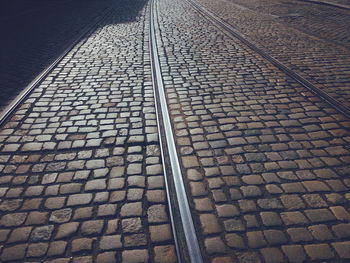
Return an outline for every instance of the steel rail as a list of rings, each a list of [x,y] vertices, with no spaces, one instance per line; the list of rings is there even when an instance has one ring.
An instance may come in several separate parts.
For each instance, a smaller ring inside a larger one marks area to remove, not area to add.
[[[83,30],[82,33],[77,36],[64,50],[52,63],[34,78],[24,89],[24,90],[11,101],[0,114],[0,128],[12,114],[31,93],[44,79],[72,49],[85,37],[92,33],[92,32],[98,24],[106,19],[112,13],[112,9],[104,13],[101,19],[98,19],[96,22],[86,26]]]
[[[306,3],[322,5],[345,10],[350,10],[350,6],[340,4],[331,2],[330,1],[322,0],[298,0],[298,1]]]
[[[149,43],[151,60],[151,64],[153,87],[155,98],[158,128],[159,133],[160,145],[162,156],[168,201],[170,209],[173,232],[176,245],[177,254],[179,262],[203,263],[201,252],[188,201],[186,191],[183,180],[182,173],[177,151],[173,132],[162,78],[160,62],[157,47],[157,41],[156,30],[159,29],[157,15],[155,9],[155,0],[152,0],[150,5],[150,20]],[[180,220],[175,222],[175,216]]]
[[[187,2],[205,18],[208,20],[221,30],[226,31],[228,36],[233,37],[239,40],[244,44],[264,58],[270,62],[279,69],[285,73],[308,90],[326,102],[332,107],[340,113],[344,115],[348,118],[350,118],[350,108],[342,104],[342,103],[335,99],[303,77],[286,66],[284,64],[268,54],[263,50],[257,46],[254,42],[248,40],[230,24],[224,21],[216,15],[194,0],[184,0]]]

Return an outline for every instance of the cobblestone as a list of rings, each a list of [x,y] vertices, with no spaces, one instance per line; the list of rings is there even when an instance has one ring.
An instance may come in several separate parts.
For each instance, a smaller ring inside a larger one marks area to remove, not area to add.
[[[158,1],[158,15],[160,31],[156,31],[161,41],[160,55],[163,78],[171,116],[185,176],[191,193],[190,202],[193,206],[199,236],[208,262],[220,262],[224,260],[235,262],[307,262],[313,260],[330,262],[343,258],[333,249],[332,242],[346,236],[348,208],[344,199],[348,187],[344,171],[350,162],[342,158],[350,154],[345,138],[349,136],[346,118],[338,114],[270,64],[236,40],[229,38],[206,20],[195,13],[185,1],[163,1]],[[244,33],[259,20],[258,28],[263,28],[272,18],[261,19],[253,16],[252,8],[246,10],[235,4],[236,0],[220,3],[207,0],[199,0],[213,11],[221,10],[226,6],[231,10],[218,13],[230,22],[240,25],[247,24]],[[261,32],[253,27],[246,37],[256,38]],[[271,54],[282,54],[278,46]],[[298,65],[304,59],[300,56],[293,65]],[[286,36],[279,31],[277,41]],[[269,40],[269,47],[279,43]],[[320,245],[326,250],[317,254]],[[292,30],[292,37],[301,33]],[[275,20],[272,25],[280,27]],[[252,5],[252,0],[243,5]],[[187,162],[191,156],[193,163]]]
[[[339,262],[350,258],[346,249],[350,237],[349,190],[350,137],[348,120],[238,41],[227,36],[194,11],[182,0],[157,0],[158,27],[156,31],[160,55],[161,69],[185,183],[189,193],[188,197],[205,262]],[[0,130],[0,226],[0,258],[3,262],[30,260],[57,262],[177,262],[169,214],[159,146],[148,49],[149,5],[138,0],[115,7],[115,12],[89,36],[74,48],[24,102]],[[244,14],[252,11],[237,9]]]
[[[341,10],[318,5],[299,1],[294,1],[287,3],[280,0],[267,1],[243,0],[222,1],[198,0],[205,6],[231,24],[241,33],[271,55],[312,82],[317,86],[349,107],[349,87],[345,80],[349,69],[349,47],[350,36],[344,26],[350,20],[346,10]],[[323,139],[330,135],[326,132],[316,131],[313,133],[314,138]],[[292,120],[280,122],[289,125],[301,124]]]
[[[169,217],[158,138],[148,45],[149,4],[142,0],[131,2],[110,1],[112,13],[94,29],[92,33],[75,46],[71,51],[34,90],[0,130],[1,141],[0,146],[0,261],[25,262],[40,261],[61,263],[76,262],[177,262]]]

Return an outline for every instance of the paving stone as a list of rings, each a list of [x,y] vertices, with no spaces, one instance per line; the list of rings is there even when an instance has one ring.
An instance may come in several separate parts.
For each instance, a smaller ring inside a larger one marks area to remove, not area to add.
[[[9,214],[2,216],[2,217],[0,222],[2,226],[8,227],[13,226],[17,226],[23,224],[27,216],[27,213],[11,213],[13,214]]]
[[[81,231],[82,235],[86,236],[93,235],[97,235],[101,234],[103,226],[104,226],[104,221],[102,220],[92,220],[90,221],[86,221],[81,224]]]
[[[196,156],[184,156],[186,157],[182,157],[182,163],[185,168],[190,168],[197,167],[199,166],[199,162]]]
[[[57,233],[55,237],[55,239],[60,239],[72,236],[74,234],[75,234],[78,229],[79,223],[77,222],[71,222],[69,223],[61,224],[58,229]]]
[[[283,256],[283,255],[280,250],[281,249],[275,248],[264,248],[260,250],[260,251],[264,258],[265,262],[270,263],[280,263],[285,262]]]
[[[149,256],[148,251],[144,249],[135,249],[133,250],[124,250],[122,253],[122,263],[144,263],[148,262]]]
[[[151,165],[146,167],[146,174],[149,175],[158,175],[163,173],[162,168],[162,166],[158,164],[156,165]]]
[[[248,246],[251,248],[257,248],[266,246],[267,244],[266,240],[264,239],[263,232],[261,231],[253,231],[251,232],[247,232],[246,234],[248,241]]]
[[[350,225],[349,223],[347,224],[339,224],[332,226],[332,230],[336,235],[337,237],[342,238],[350,237]]]
[[[350,216],[349,212],[343,207],[341,206],[338,206],[334,207],[330,207],[330,209],[337,219],[341,221],[350,221]]]
[[[147,244],[146,235],[141,233],[137,233],[139,234],[133,234],[125,236],[124,237],[124,241],[123,245],[126,247],[136,247],[143,246]]]
[[[313,244],[311,245],[305,245],[304,248],[307,254],[311,259],[312,260],[316,260],[329,259],[334,258],[334,254],[331,250],[329,246],[326,244]]]
[[[87,238],[77,238],[79,239],[74,239],[72,242],[72,252],[74,253],[84,251],[90,251],[92,248],[92,241],[94,240]]]
[[[5,212],[8,211],[14,211],[18,209],[21,205],[22,201],[21,199],[8,199],[10,200],[5,200],[1,203],[0,208],[0,210]]]
[[[103,190],[107,188],[106,181],[106,179],[94,179],[96,180],[91,180],[86,183],[85,187],[85,191],[90,191]]]
[[[55,241],[50,243],[50,246],[47,253],[48,256],[59,256],[64,255],[66,247],[67,247],[67,242],[63,241]]]
[[[195,200],[194,198],[195,208],[196,210],[202,212],[208,211],[212,211],[213,209],[213,207],[209,198],[196,198]]]
[[[148,188],[150,189],[154,189],[163,188],[164,186],[164,179],[159,177],[160,176],[150,176],[147,178],[148,182]]]
[[[6,262],[9,261],[19,260],[24,259],[26,251],[28,245],[26,244],[20,244],[18,245],[13,246],[6,248],[4,248],[1,255],[1,259]]]
[[[68,208],[67,209],[63,209],[54,211],[51,213],[50,220],[51,222],[60,223],[68,222],[71,218],[72,214],[72,209]]]
[[[67,206],[85,205],[90,203],[92,199],[92,194],[91,194],[85,193],[87,194],[78,194],[70,195],[67,202]]]
[[[224,204],[222,205],[216,205],[216,209],[219,217],[231,217],[239,215],[239,212],[236,206],[228,204]]]
[[[263,209],[269,210],[272,209],[282,209],[283,207],[283,206],[279,200],[274,198],[269,198],[271,199],[259,199],[257,202],[259,206]]]
[[[269,244],[274,245],[280,244],[284,244],[288,241],[285,234],[282,231],[278,230],[274,230],[270,229],[272,230],[265,230],[263,231],[265,238]]]
[[[1,229],[0,232],[0,242],[2,242],[6,240],[7,239],[10,232],[10,230],[5,229]]]
[[[150,190],[146,192],[146,196],[148,201],[154,203],[164,203],[166,200],[166,196],[165,191],[161,190]]]
[[[120,220],[118,219],[110,219],[112,220],[108,220],[107,227],[107,228],[105,232],[107,234],[113,234],[117,232],[119,223]]]
[[[244,219],[246,222],[247,229],[248,228],[252,228],[259,227],[259,223],[256,216],[251,214],[246,214],[248,215],[244,215]]]
[[[346,242],[336,242],[332,243],[332,245],[341,258],[349,259],[350,257],[350,252],[349,248],[350,242],[348,241],[344,241]]]
[[[315,208],[322,207],[326,207],[327,205],[327,204],[322,198],[319,194],[306,194],[302,196],[303,198],[309,206]]]
[[[73,262],[74,263],[91,263],[93,262],[93,258],[90,256],[81,256],[77,257],[74,257]]]
[[[243,238],[239,235],[234,233],[229,233],[231,234],[226,234],[225,237],[226,242],[229,247],[234,248],[242,249],[246,247],[244,243],[244,242]]]
[[[100,241],[99,246],[101,250],[114,250],[122,247],[121,238],[121,236],[119,235],[110,235],[106,236],[103,236]]]
[[[96,262],[99,263],[106,263],[115,262],[116,260],[116,252],[103,252],[105,253],[101,253],[97,255],[97,257]]]
[[[328,186],[322,182],[320,181],[304,181],[302,183],[309,193],[310,192],[317,192],[328,191],[330,190]]]
[[[155,253],[154,259],[155,263],[173,263],[177,262],[177,260],[175,248],[173,245],[167,245],[163,246],[158,246],[154,247],[154,255]]]
[[[221,228],[217,219],[214,214],[201,214],[200,216],[200,220],[204,235],[205,234],[219,233],[221,230]]]
[[[243,223],[240,219],[229,219],[224,221],[224,227],[227,232],[245,231],[245,227]]]
[[[141,219],[139,218],[127,218],[122,220],[122,229],[124,233],[134,233],[139,232],[142,230],[142,226]]]
[[[317,209],[313,210],[305,210],[305,213],[308,218],[313,222],[324,222],[331,221],[336,219],[331,212],[327,209]]]
[[[241,191],[245,197],[257,197],[262,195],[262,193],[259,187],[255,186],[244,186],[240,187],[240,189]]]
[[[134,186],[135,187],[139,187],[144,188],[145,186],[145,177],[143,176],[129,176],[127,180],[128,182],[128,186],[130,187]]]
[[[158,204],[160,205],[153,205],[149,207],[147,212],[148,218],[148,222],[153,223],[159,223],[166,222],[168,221],[168,217],[165,209],[166,209],[165,205]]]
[[[211,238],[206,238],[204,241],[205,248],[208,254],[223,253],[225,252],[226,247],[224,243],[220,237],[209,237]]]
[[[283,212],[280,214],[283,222],[287,225],[304,225],[308,223],[308,221],[306,217],[300,212]]]
[[[34,244],[29,244],[27,253],[27,257],[39,257],[45,255],[49,245],[47,244],[49,243],[32,243]]]
[[[334,238],[331,232],[326,225],[315,225],[307,227],[309,231],[313,236],[314,238],[321,241],[324,240],[329,240]]]
[[[114,215],[116,214],[117,206],[116,204],[103,204],[105,205],[100,205],[98,208],[98,216],[102,216],[102,217]]]
[[[170,225],[168,224],[162,224],[164,225],[160,225],[150,226],[150,236],[152,241],[155,242],[160,242],[164,241],[171,240],[172,237]]]
[[[90,218],[92,214],[93,211],[91,210],[94,208],[90,207],[81,207],[83,208],[79,208],[75,209],[75,210],[74,214],[73,219],[77,219]]]
[[[292,241],[295,242],[309,241],[313,240],[313,238],[309,232],[307,228],[288,228],[287,231]]]
[[[16,242],[25,242],[27,241],[32,230],[32,227],[19,227],[21,228],[17,228],[12,231],[10,236],[7,242],[11,243]]]
[[[262,221],[265,226],[278,226],[282,225],[282,221],[278,213],[274,212],[261,212],[260,215]]]
[[[280,196],[280,198],[284,206],[289,210],[295,210],[305,208],[306,206],[301,198],[297,195],[282,195],[284,196]]]
[[[240,200],[238,201],[240,209],[244,212],[253,212],[258,210],[254,201],[252,200]]]
[[[304,262],[306,259],[306,255],[301,245],[286,245],[281,247],[282,249],[282,250],[289,260],[291,262]]]
[[[47,226],[42,226],[34,228],[31,234],[30,240],[35,242],[38,241],[45,241],[50,239],[53,231],[54,230],[54,226],[52,225],[45,225]]]

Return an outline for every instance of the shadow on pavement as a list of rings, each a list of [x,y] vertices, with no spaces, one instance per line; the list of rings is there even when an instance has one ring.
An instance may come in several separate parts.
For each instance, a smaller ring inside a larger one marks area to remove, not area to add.
[[[79,34],[89,25],[97,21],[104,15],[107,10],[112,10],[117,13],[117,19],[114,19],[113,23],[122,23],[135,21],[140,11],[147,2],[147,0],[0,0],[0,32],[1,36],[0,47],[0,111],[18,94],[42,71],[56,59]]]

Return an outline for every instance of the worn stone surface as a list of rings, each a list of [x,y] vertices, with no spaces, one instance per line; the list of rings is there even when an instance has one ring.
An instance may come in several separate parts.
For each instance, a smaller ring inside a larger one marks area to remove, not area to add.
[[[350,258],[346,248],[350,239],[349,188],[350,138],[349,121],[237,40],[229,37],[198,14],[183,0],[157,0],[158,25],[157,34],[162,75],[191,210],[205,261],[212,263],[253,262],[341,262]],[[77,45],[39,85],[0,129],[0,261],[13,261],[86,262],[176,262],[176,253],[173,239],[157,131],[157,121],[151,77],[148,41],[149,7],[143,0],[123,2],[116,1],[114,13],[82,42]]]
[[[103,0],[95,16],[101,19],[102,9],[111,13],[76,45],[24,101],[13,115],[0,129],[0,262],[39,262],[74,263],[99,262],[103,263],[126,262],[177,262],[169,215],[157,131],[156,112],[152,85],[148,41],[149,9],[148,2],[141,0],[126,2],[115,0]],[[82,10],[75,19],[80,19],[86,12]],[[91,11],[91,2],[87,7]]]
[[[204,18],[197,14],[186,1],[160,0],[158,6],[159,31],[157,31],[162,46],[160,50],[162,71],[171,116],[188,189],[192,196],[190,200],[206,257],[209,262],[220,262],[220,257],[237,262],[310,262],[314,260],[329,262],[346,259],[342,245],[338,246],[339,254],[331,243],[347,241],[349,208],[345,199],[349,186],[347,179],[350,152],[349,121],[236,39],[228,37]],[[298,21],[320,21],[308,5],[293,0],[293,8],[304,14],[310,12],[310,17],[297,16],[296,20],[289,19],[291,30],[286,24],[286,19],[264,14],[256,6],[261,4],[255,0],[238,0],[226,1],[198,0],[220,17],[231,23],[247,37],[255,41],[271,54],[285,62],[303,76],[315,78],[336,96],[343,100],[349,96],[347,86],[340,91],[340,83],[329,74],[343,78],[348,69],[349,61],[348,51],[338,45],[347,41],[338,39],[330,28],[343,31],[328,19],[324,23],[329,25],[322,34],[337,38],[338,44],[331,43],[324,37],[317,39],[295,30],[298,26]],[[262,10],[286,12],[287,4],[279,0],[263,1]],[[321,50],[330,50],[326,56],[314,53],[314,46]],[[326,71],[321,69],[332,64],[335,70]],[[334,65],[330,57],[339,59]],[[318,11],[326,15],[327,8]],[[345,21],[347,17],[338,14]],[[318,249],[325,247],[319,254]],[[299,44],[304,47],[297,50]]]

